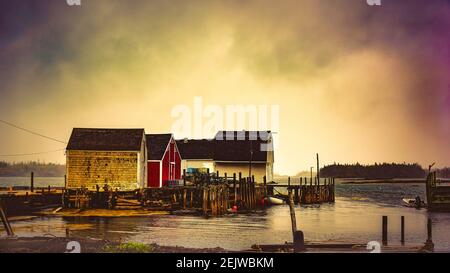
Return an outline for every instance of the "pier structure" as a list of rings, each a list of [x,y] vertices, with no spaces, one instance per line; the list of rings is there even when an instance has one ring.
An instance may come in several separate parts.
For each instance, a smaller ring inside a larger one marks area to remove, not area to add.
[[[450,186],[447,181],[441,180],[437,178],[436,172],[431,172],[431,169],[426,180],[426,188],[427,202],[428,210],[433,211],[443,211],[450,212]]]
[[[267,182],[265,176],[262,181],[256,181],[254,176],[244,177],[241,173],[229,175],[225,172],[222,176],[218,171],[211,173],[188,174],[183,170],[182,180],[174,181],[167,186],[159,188],[145,188],[126,191],[106,185],[95,185],[94,189],[85,187],[71,188],[34,187],[34,176],[31,175],[30,187],[18,187],[1,190],[0,194],[10,214],[14,215],[27,214],[41,210],[61,207],[65,209],[141,209],[157,211],[169,211],[181,213],[194,213],[212,216],[219,216],[230,212],[239,213],[249,212],[269,206],[268,197],[274,197],[288,202],[288,195],[283,193],[281,189],[286,188],[293,193],[294,204],[314,204],[328,202],[334,202],[334,178],[324,178],[320,184],[318,179],[308,181],[307,178],[299,178],[299,184],[291,183],[290,177],[287,184]]]
[[[280,192],[279,189],[287,189],[288,192],[292,191],[293,195],[293,199],[295,204],[299,204],[306,205],[310,204],[331,203],[335,202],[335,178],[326,178],[322,179],[322,184],[317,178],[311,179],[305,178],[298,178],[298,184],[293,183],[289,177],[287,184],[282,184],[272,183],[267,186],[267,190],[269,195],[276,195],[288,201],[288,195]]]

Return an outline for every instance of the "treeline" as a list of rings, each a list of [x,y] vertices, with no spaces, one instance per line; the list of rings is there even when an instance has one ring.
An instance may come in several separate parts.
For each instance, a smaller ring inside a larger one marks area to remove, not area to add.
[[[45,163],[32,161],[28,162],[8,163],[9,162],[0,161],[0,176],[5,177],[5,176],[12,177],[30,176],[30,173],[33,172],[36,177],[61,177],[65,175],[65,165],[50,163]]]
[[[391,163],[376,163],[373,165],[362,165],[357,163],[355,164],[336,164],[330,165],[323,167],[320,171],[322,177],[349,178],[378,179],[403,178],[424,178],[427,172],[417,163],[411,164],[401,163],[403,164]]]
[[[437,176],[437,177],[442,178],[450,178],[450,168],[448,167],[442,169],[438,169],[436,170]]]

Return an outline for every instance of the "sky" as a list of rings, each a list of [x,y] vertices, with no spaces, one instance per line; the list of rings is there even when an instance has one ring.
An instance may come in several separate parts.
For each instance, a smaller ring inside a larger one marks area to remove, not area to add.
[[[72,127],[131,128],[145,128],[147,133],[172,132],[177,119],[172,113],[180,105],[195,112],[195,100],[200,98],[204,106],[213,106],[220,110],[233,105],[278,107],[277,121],[265,126],[276,132],[275,173],[292,175],[315,165],[315,153],[320,153],[321,165],[335,163],[416,162],[425,166],[435,161],[438,167],[450,166],[450,2],[442,0],[382,0],[382,6],[368,6],[365,0],[281,0],[176,1],[166,0],[81,0],[81,6],[68,6],[65,0],[30,0],[12,1],[0,0],[0,119],[67,143]],[[52,141],[0,123],[0,160],[13,161],[35,160],[64,163],[64,143]],[[214,137],[205,133],[198,135],[192,132],[174,132],[176,138],[195,137]],[[224,129],[252,129],[239,127],[229,128],[224,125]],[[207,124],[208,117],[200,119]]]

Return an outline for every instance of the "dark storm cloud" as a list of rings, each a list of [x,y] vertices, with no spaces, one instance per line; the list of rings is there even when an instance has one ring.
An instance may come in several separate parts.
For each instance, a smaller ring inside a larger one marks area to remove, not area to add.
[[[382,143],[389,143],[387,150],[393,150],[387,157],[414,150],[407,160],[416,161],[429,148],[423,144],[426,137],[433,146],[426,159],[437,157],[450,164],[449,158],[439,149],[448,143],[450,128],[449,52],[450,10],[449,0],[383,0],[380,7],[369,7],[364,0],[356,0],[212,1],[82,0],[82,7],[69,7],[64,0],[34,0],[0,1],[0,76],[1,88],[0,115],[12,120],[25,120],[56,131],[57,118],[63,120],[65,131],[76,125],[110,126],[114,121],[123,119],[121,124],[170,124],[170,117],[163,116],[173,104],[184,103],[199,94],[210,95],[212,102],[253,104],[258,99],[279,104],[295,116],[303,115],[317,119],[310,123],[333,124],[334,117],[344,124],[355,124],[352,130],[363,131],[370,127],[390,130],[388,135],[370,136],[375,150],[365,155],[353,154],[371,161]],[[283,122],[293,124],[283,135],[298,135],[297,119],[288,115]],[[348,136],[332,145],[349,145],[362,140],[356,136]],[[404,144],[404,134],[414,135],[409,146],[399,152],[394,149]],[[284,165],[289,166],[290,153],[286,152],[276,158],[287,158]],[[145,109],[159,111],[157,115]],[[318,144],[328,142],[325,137]]]

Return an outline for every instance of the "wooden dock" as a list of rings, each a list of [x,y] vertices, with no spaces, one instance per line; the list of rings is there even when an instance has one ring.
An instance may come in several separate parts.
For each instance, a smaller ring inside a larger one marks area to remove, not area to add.
[[[330,178],[324,179],[322,185],[317,178],[308,182],[307,178],[299,178],[299,184],[291,183],[290,177],[287,185],[272,182],[267,183],[265,176],[262,181],[255,181],[255,177],[243,177],[241,173],[229,175],[225,172],[221,177],[219,172],[203,174],[187,174],[184,170],[182,183],[160,188],[147,188],[130,191],[119,191],[106,185],[96,185],[95,189],[79,188],[58,188],[44,187],[38,188],[34,187],[34,176],[31,175],[30,187],[17,187],[0,189],[0,197],[3,201],[7,212],[10,216],[25,215],[30,215],[43,209],[61,207],[65,209],[106,209],[137,210],[141,209],[159,211],[169,211],[178,214],[197,214],[211,216],[218,216],[230,213],[245,213],[265,208],[268,204],[267,197],[274,196],[287,200],[287,195],[277,194],[277,188],[286,188],[294,193],[294,202],[298,204],[313,204],[327,202],[334,202],[334,179]]]
[[[437,179],[436,172],[429,172],[426,181],[426,190],[428,210],[433,211],[445,211],[450,212],[450,186],[445,182]]]

